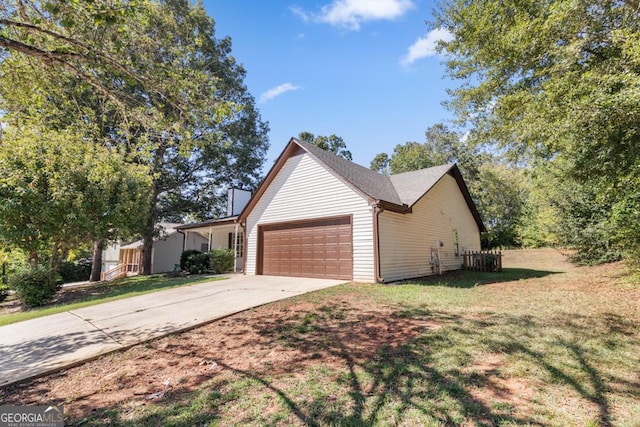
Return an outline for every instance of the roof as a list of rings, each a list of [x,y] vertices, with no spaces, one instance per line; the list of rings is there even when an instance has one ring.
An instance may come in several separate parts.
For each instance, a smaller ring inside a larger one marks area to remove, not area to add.
[[[292,137],[288,144],[275,163],[240,216],[243,221],[269,185],[288,158],[298,153],[300,149],[307,153],[341,180],[372,202],[382,204],[385,209],[403,213],[411,212],[412,206],[416,203],[439,181],[448,174],[455,178],[480,231],[486,231],[485,227],[459,170],[457,164],[447,164],[405,173],[388,176],[383,175],[338,156],[333,153]]]
[[[171,235],[176,233],[181,223],[173,223],[161,222],[155,225],[161,229],[161,234],[153,239],[155,241],[165,238]],[[140,239],[126,245],[120,246],[120,249],[137,249],[143,247],[143,240]]]
[[[224,225],[235,223],[239,216],[235,214],[234,216],[224,217],[225,218],[212,219],[201,222],[182,225],[176,228],[176,230],[185,230],[197,228],[207,228],[205,227]]]
[[[388,177],[370,169],[364,167],[338,156],[333,153],[308,143],[293,138],[292,140],[310,154],[330,168],[340,176],[348,181],[356,188],[374,200],[380,200],[399,205],[403,204],[396,190]]]

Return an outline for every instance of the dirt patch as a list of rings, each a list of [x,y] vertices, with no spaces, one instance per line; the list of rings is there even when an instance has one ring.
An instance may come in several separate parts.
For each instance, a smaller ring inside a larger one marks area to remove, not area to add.
[[[122,407],[134,408],[164,398],[165,394],[175,395],[195,389],[215,377],[234,372],[250,373],[257,376],[262,375],[301,374],[309,365],[318,364],[340,367],[370,359],[383,347],[393,348],[426,331],[441,325],[427,319],[415,319],[397,315],[391,307],[366,303],[367,310],[362,310],[362,301],[343,300],[331,305],[323,305],[305,302],[297,304],[276,304],[260,307],[184,333],[155,340],[120,353],[115,353],[50,376],[0,390],[0,399],[5,404],[30,404],[63,403],[69,416],[76,419],[86,417],[97,408]]]
[[[478,376],[482,387],[474,388],[470,389],[470,394],[477,400],[483,403],[488,407],[495,406],[500,403],[505,403],[518,408],[522,413],[526,413],[525,409],[535,394],[535,387],[526,380],[522,378],[503,376],[501,370],[505,365],[505,359],[502,354],[494,353],[489,353],[477,357],[464,371]]]

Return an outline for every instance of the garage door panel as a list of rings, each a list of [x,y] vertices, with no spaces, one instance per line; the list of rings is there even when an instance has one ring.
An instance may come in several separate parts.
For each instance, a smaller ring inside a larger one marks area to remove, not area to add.
[[[286,223],[261,227],[262,253],[262,274],[307,277],[321,277],[345,279],[350,280],[352,276],[352,231],[350,217],[326,220],[318,220],[301,223]]]

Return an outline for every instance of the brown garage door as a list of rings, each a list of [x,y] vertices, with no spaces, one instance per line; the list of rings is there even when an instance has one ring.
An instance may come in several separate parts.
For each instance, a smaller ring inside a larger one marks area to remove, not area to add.
[[[258,269],[259,274],[285,276],[330,278],[350,280],[352,276],[352,230],[350,217],[329,219],[261,226],[259,233],[260,239],[259,246],[261,250],[259,256],[261,263]]]

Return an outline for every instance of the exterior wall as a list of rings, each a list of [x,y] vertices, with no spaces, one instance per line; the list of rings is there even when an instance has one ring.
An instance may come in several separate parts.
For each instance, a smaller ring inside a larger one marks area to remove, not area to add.
[[[196,229],[198,232],[190,231],[185,231],[187,234],[187,245],[186,249],[193,249],[202,250],[203,243],[208,248],[209,240],[209,235],[211,235],[211,244],[210,249],[229,249],[229,233],[235,234],[236,228],[236,224],[226,224],[224,225],[214,225],[210,227],[204,227]],[[242,256],[236,256],[236,271],[241,271],[243,264]],[[238,231],[240,242],[243,242],[242,235],[242,228],[238,226]],[[192,244],[193,236],[203,237]],[[241,247],[238,252],[243,252]],[[233,240],[232,242],[232,249],[233,247]]]
[[[353,249],[353,280],[358,281],[371,282],[375,281],[373,247],[373,216],[368,201],[337,178],[305,153],[289,158],[247,217],[246,226],[247,237],[246,266],[247,274],[256,274],[258,225],[316,218],[352,215]]]
[[[177,232],[171,234],[165,238],[155,240],[153,244],[152,274],[172,271],[176,264],[180,264],[180,258],[183,247],[183,235]],[[207,243],[207,239],[196,233],[190,233],[186,242],[186,248],[201,250],[201,243]]]
[[[185,232],[186,235],[185,240],[185,250],[195,250],[202,251],[203,247],[202,245],[205,244],[204,250],[206,251],[208,244],[208,238],[204,236],[200,233],[192,232]],[[182,235],[179,233],[177,233],[180,239],[182,245]],[[179,256],[182,252],[182,246],[180,247]],[[154,242],[155,247],[156,242]]]
[[[463,257],[455,255],[454,238],[454,230],[457,230],[460,254],[466,250],[480,250],[480,232],[455,179],[449,175],[445,175],[433,188],[414,205],[412,214],[400,214],[383,210],[379,217],[381,275],[385,282],[434,274],[431,261],[431,247],[437,247],[440,240],[443,244],[439,249],[441,268],[444,271],[460,269],[463,263]]]
[[[120,261],[119,260],[119,254],[120,244],[111,244],[103,249],[102,257],[102,261],[101,272],[105,272],[119,265]]]

